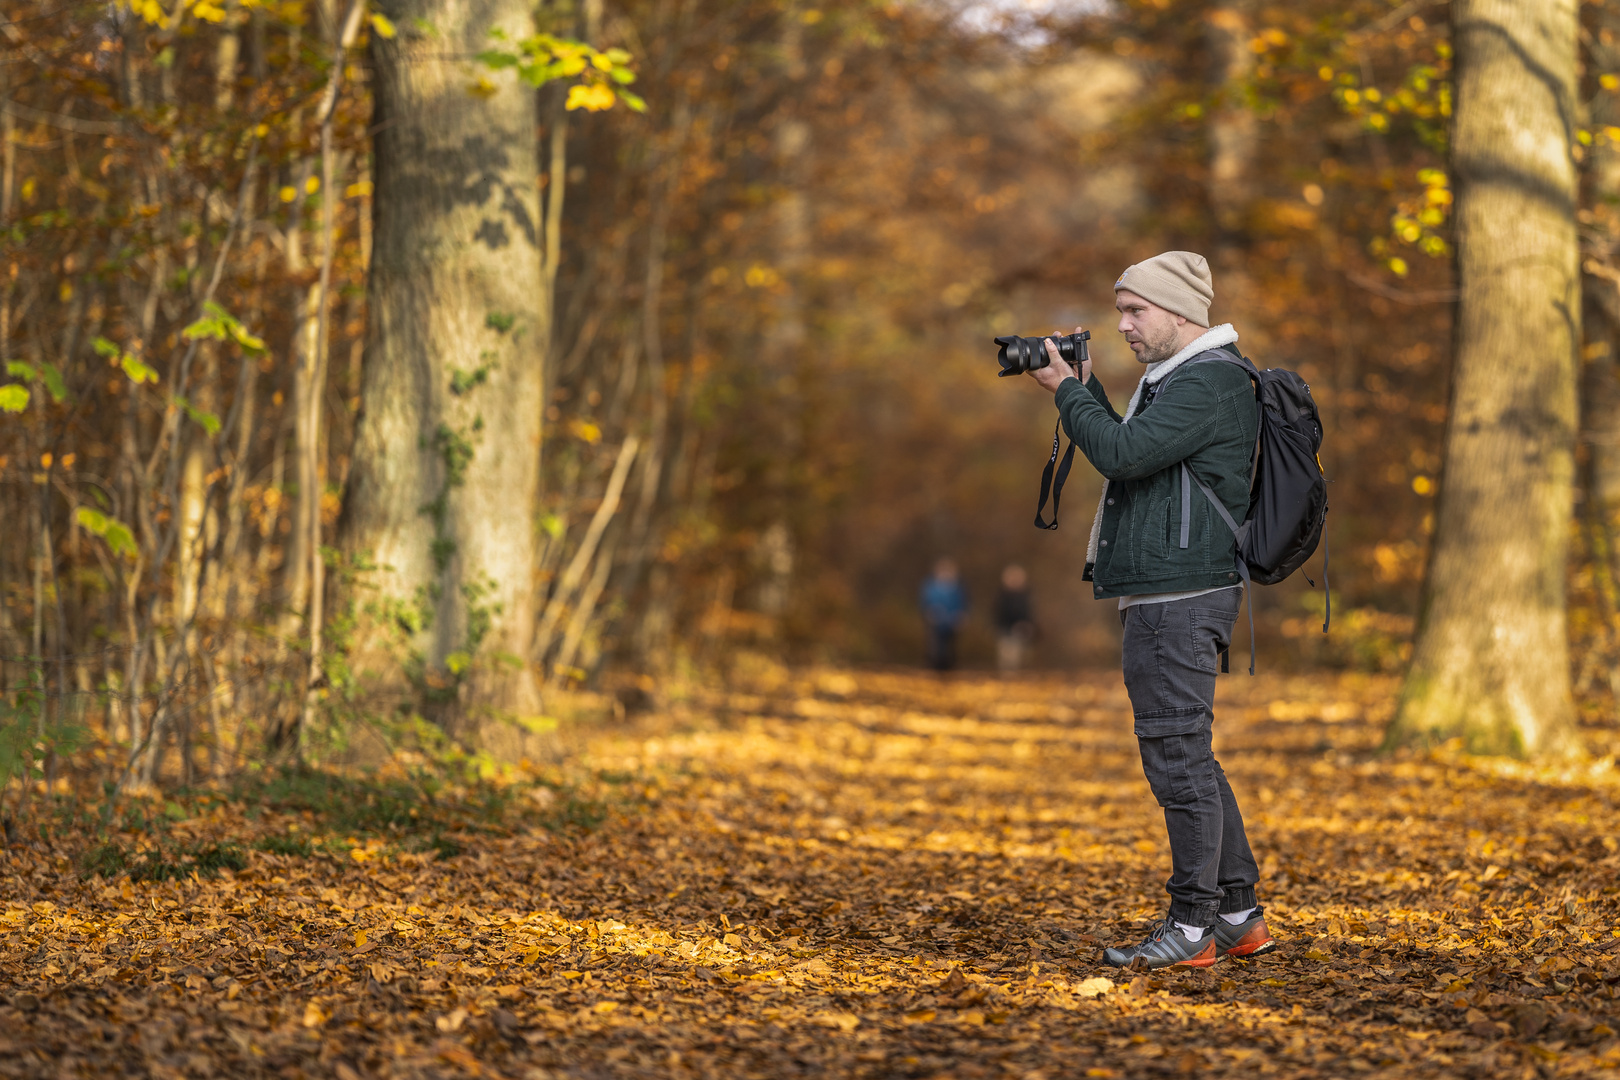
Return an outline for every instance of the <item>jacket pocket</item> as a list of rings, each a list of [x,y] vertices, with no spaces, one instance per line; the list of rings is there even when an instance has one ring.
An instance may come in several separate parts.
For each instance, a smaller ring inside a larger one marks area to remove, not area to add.
[[[1140,524],[1133,546],[1133,570],[1140,575],[1156,576],[1164,573],[1166,560],[1170,552],[1168,537],[1171,526],[1170,517],[1171,499],[1155,486],[1145,485],[1138,497],[1146,510],[1138,520]]]

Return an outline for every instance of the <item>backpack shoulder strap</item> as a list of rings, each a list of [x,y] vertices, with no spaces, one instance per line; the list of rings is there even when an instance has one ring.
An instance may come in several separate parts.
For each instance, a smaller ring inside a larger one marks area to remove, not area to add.
[[[1251,654],[1249,672],[1252,677],[1255,673],[1256,659],[1256,646],[1254,632],[1252,590],[1251,576],[1241,552],[1241,546],[1251,524],[1246,520],[1240,527],[1210,488],[1183,464],[1183,485],[1190,475],[1218,514],[1232,531],[1238,542],[1238,550],[1235,557],[1235,568],[1243,583],[1249,619]]]

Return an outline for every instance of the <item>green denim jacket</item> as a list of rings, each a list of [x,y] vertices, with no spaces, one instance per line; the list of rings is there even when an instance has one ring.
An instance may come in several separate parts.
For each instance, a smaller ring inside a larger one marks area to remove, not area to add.
[[[1076,379],[1064,380],[1054,396],[1064,429],[1095,468],[1110,481],[1103,507],[1096,562],[1086,566],[1085,579],[1093,581],[1096,598],[1188,591],[1237,584],[1235,538],[1194,483],[1191,487],[1188,546],[1181,548],[1181,462],[1212,489],[1239,523],[1246,517],[1258,420],[1253,384],[1241,367],[1226,363],[1192,359],[1168,374],[1154,399],[1124,424],[1095,375],[1083,385]]]

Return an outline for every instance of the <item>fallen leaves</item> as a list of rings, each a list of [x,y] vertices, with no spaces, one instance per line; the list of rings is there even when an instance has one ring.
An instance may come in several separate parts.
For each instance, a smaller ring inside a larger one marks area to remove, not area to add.
[[[1458,757],[1372,757],[1392,687],[1386,680],[1223,680],[1217,748],[1248,815],[1278,954],[1198,972],[1121,973],[1097,964],[1101,946],[1129,940],[1163,910],[1162,821],[1138,769],[1124,694],[1115,682],[957,681],[861,674],[771,693],[720,692],[685,713],[588,735],[579,764],[643,794],[590,833],[523,827],[457,832],[447,859],[376,836],[329,843],[304,816],[300,844],[264,845],[293,824],[266,812],[251,822],[229,804],[177,825],[188,851],[231,841],[248,855],[212,879],[80,879],[59,851],[14,848],[0,866],[0,1076],[159,1074],[395,1076],[695,1075],[1002,1074],[1057,1076],[1272,1070],[1284,1075],[1515,1075],[1530,1067],[1573,1076],[1620,1064],[1612,1017],[1620,975],[1613,786],[1600,769],[1548,775],[1507,772]]]

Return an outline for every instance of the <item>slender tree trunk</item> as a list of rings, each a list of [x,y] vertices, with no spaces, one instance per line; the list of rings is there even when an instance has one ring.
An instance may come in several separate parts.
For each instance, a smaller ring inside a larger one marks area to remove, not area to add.
[[[1253,166],[1258,146],[1258,119],[1245,99],[1246,86],[1256,61],[1250,45],[1254,34],[1248,0],[1227,0],[1209,13],[1208,30],[1216,101],[1209,123],[1209,175],[1208,196],[1216,229],[1215,264],[1228,272],[1239,267],[1250,204],[1253,197]]]
[[[1575,226],[1576,172],[1571,150],[1575,128],[1576,0],[1454,0],[1451,11],[1457,60],[1452,158],[1457,187],[1457,265],[1460,294],[1455,331],[1455,358],[1443,485],[1413,660],[1389,742],[1427,743],[1459,736],[1467,749],[1479,753],[1548,754],[1568,751],[1575,745],[1565,618],[1565,572],[1573,489],[1580,289]]]
[[[480,0],[461,6],[438,0],[398,0],[384,10],[400,29],[397,39],[373,39],[375,68],[374,227],[367,356],[343,541],[348,552],[371,557],[380,568],[376,585],[432,676],[467,671],[462,660],[473,658],[462,702],[522,714],[538,711],[538,691],[532,661],[542,362],[550,331],[536,305],[542,291],[535,94],[515,80],[496,80],[497,91],[484,98],[466,92],[474,74],[461,59],[486,47],[493,27],[520,38],[531,30],[529,4],[516,0]],[[359,672],[387,678],[381,622],[355,657]]]

